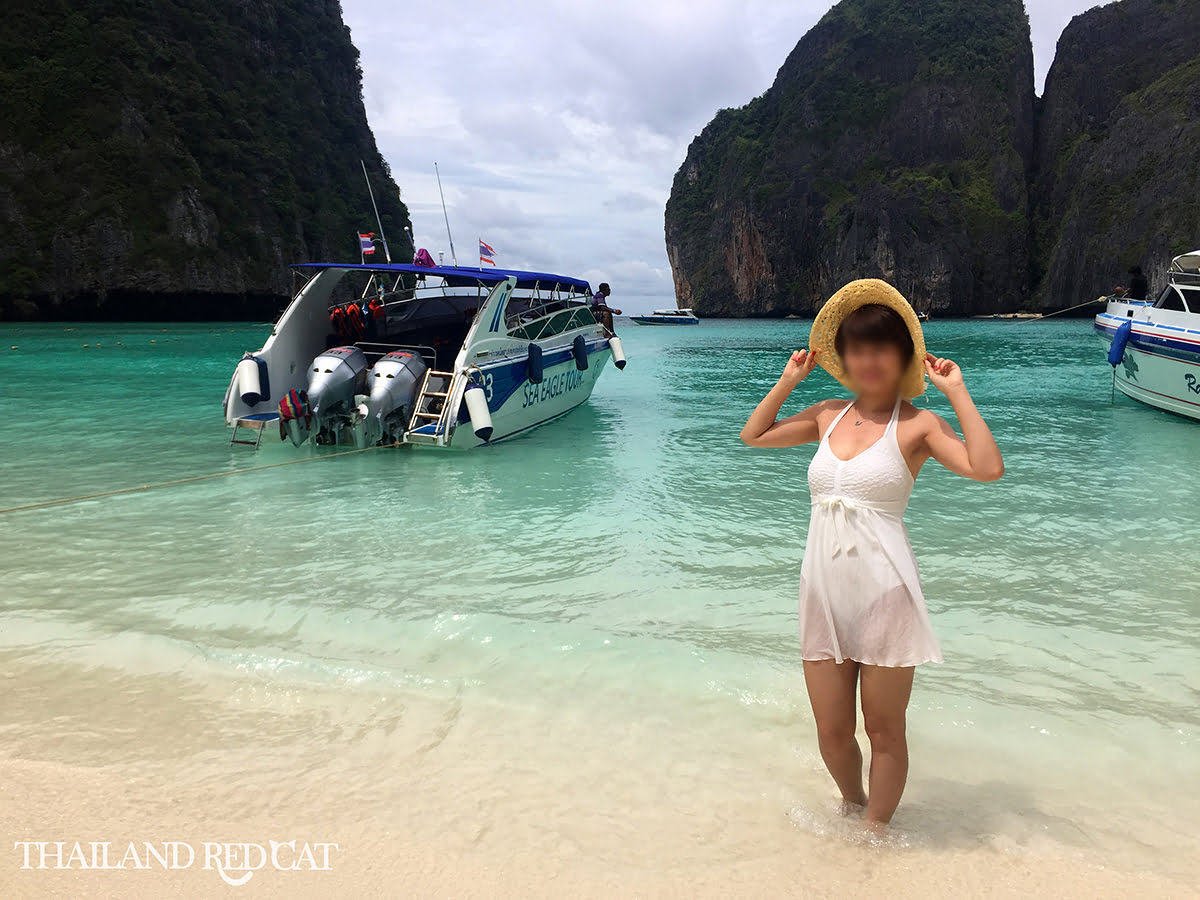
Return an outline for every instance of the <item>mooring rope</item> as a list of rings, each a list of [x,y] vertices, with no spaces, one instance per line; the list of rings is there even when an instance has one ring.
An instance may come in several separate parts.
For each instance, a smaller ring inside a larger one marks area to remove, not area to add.
[[[1005,321],[1006,326],[1011,327],[1033,323],[1099,303],[1106,303],[1109,297],[1102,297],[1049,313],[1021,318],[1017,321]],[[996,330],[980,328],[974,331],[954,336],[937,342],[937,346],[941,347],[967,339],[987,334],[995,335]]]
[[[167,487],[293,465],[316,460],[330,459],[342,456],[362,453],[377,449],[398,447],[398,443],[348,450],[274,463],[170,480],[161,482],[72,497],[55,499],[8,508],[0,509],[0,515],[11,513],[34,510],[101,498],[146,491]]]

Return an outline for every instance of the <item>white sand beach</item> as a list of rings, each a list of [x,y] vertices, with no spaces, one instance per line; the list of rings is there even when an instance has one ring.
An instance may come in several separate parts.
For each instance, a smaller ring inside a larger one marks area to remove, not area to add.
[[[829,791],[801,750],[806,727],[767,764],[748,765],[774,738],[718,733],[702,724],[682,734],[670,715],[621,727],[601,714],[589,720],[583,710],[562,709],[550,717],[532,707],[499,709],[458,697],[439,702],[393,695],[339,709],[332,694],[320,704],[245,685],[224,697],[176,679],[138,678],[102,670],[19,669],[7,660],[7,728],[0,740],[0,895],[7,898],[172,896],[321,897],[339,896],[550,897],[1058,897],[1198,897],[1200,892],[1181,875],[1197,854],[1170,875],[1127,859],[1115,862],[1093,847],[1065,844],[1051,811],[996,789],[941,779],[929,761],[914,767],[910,813],[898,816],[893,840],[872,845],[834,811]],[[188,844],[195,854],[187,867],[165,868],[144,851],[170,841]],[[124,868],[91,869],[89,842],[108,843],[111,866],[136,845]],[[65,842],[65,854],[41,860],[36,844],[24,869],[25,842]],[[305,844],[329,846],[326,869],[319,850],[301,859]],[[85,857],[55,868],[79,841]],[[221,877],[237,880],[261,862],[243,885],[230,887]],[[12,723],[37,713],[41,721],[20,728]],[[272,864],[271,841],[284,845]],[[230,845],[260,845],[264,853]],[[223,846],[210,857],[205,844]]]

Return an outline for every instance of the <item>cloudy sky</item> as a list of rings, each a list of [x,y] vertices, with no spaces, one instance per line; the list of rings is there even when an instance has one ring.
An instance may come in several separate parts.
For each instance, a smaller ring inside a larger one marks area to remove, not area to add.
[[[459,264],[478,265],[478,238],[494,246],[500,266],[558,272],[612,282],[615,302],[629,312],[674,303],[663,239],[663,210],[673,177],[691,140],[719,108],[743,105],[770,85],[789,50],[832,4],[829,0],[574,0],[538,0],[501,4],[470,0],[397,6],[387,0],[343,0],[344,16],[362,56],[366,107],[373,130],[413,216],[416,243],[451,259],[432,164],[439,163]],[[1072,16],[1096,4],[1088,0],[1027,0],[1033,31],[1039,92],[1061,31]]]

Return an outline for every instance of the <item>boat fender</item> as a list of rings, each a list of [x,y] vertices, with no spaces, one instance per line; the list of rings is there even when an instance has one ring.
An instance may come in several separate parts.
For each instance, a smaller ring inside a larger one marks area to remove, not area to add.
[[[542,383],[544,377],[543,366],[543,356],[541,347],[534,343],[530,343],[528,349],[527,372],[527,378],[529,382],[536,384]]]
[[[464,394],[465,403],[474,434],[481,440],[485,442],[489,440],[494,430],[489,408],[486,392],[479,384],[473,382],[467,385]]]
[[[240,399],[249,406],[254,406],[270,397],[267,364],[265,360],[247,353],[238,364],[236,371]]]
[[[1125,352],[1130,336],[1132,328],[1132,322],[1126,321],[1119,326],[1116,331],[1109,350],[1107,359],[1111,366],[1115,367],[1123,362]]]
[[[586,341],[583,335],[577,335],[574,340],[572,346],[572,350],[578,370],[587,370],[589,365],[588,360]]]
[[[622,370],[625,368],[627,361],[623,351],[622,343],[618,337],[614,336],[609,339],[609,345],[611,352],[613,362],[618,370]]]

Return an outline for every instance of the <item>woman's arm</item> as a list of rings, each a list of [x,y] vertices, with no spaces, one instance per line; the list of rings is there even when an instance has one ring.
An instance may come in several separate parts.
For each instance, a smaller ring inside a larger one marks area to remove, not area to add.
[[[962,428],[963,438],[959,437],[945,420],[936,415],[925,440],[929,454],[946,468],[958,475],[982,482],[997,481],[1004,473],[1004,464],[1000,450],[986,423],[977,409],[965,385],[960,367],[949,359],[937,358],[929,354],[924,363],[930,380],[949,400]]]
[[[780,409],[794,388],[811,373],[817,362],[817,351],[794,351],[778,382],[758,405],[749,418],[740,435],[741,439],[749,446],[767,448],[784,448],[818,440],[820,435],[816,417],[823,404],[817,404],[780,422],[776,420]]]

